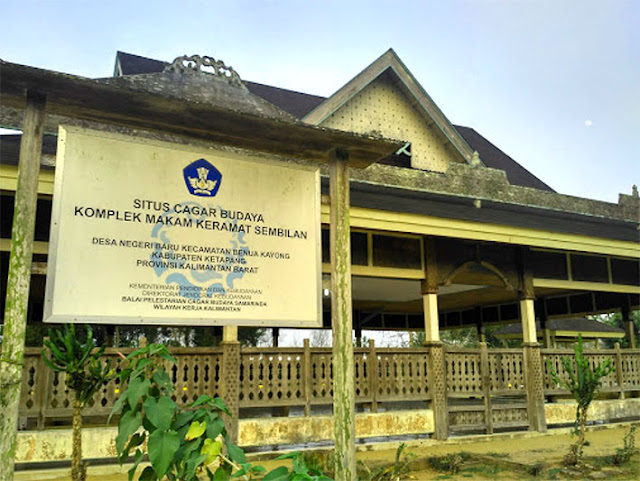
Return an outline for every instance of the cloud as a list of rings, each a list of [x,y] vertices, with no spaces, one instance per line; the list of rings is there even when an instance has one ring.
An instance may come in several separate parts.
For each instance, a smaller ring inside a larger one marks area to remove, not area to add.
[[[590,120],[585,120],[584,124],[585,124],[586,127],[591,127],[593,124],[594,123]]]

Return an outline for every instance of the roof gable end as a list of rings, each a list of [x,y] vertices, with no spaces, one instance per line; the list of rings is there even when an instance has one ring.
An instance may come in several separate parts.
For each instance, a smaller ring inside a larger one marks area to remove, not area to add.
[[[391,74],[398,80],[399,84],[410,98],[415,107],[422,111],[433,124],[442,134],[446,141],[452,145],[455,152],[460,156],[461,160],[467,163],[472,163],[473,151],[467,143],[403,63],[393,49],[389,49],[344,86],[302,118],[303,121],[318,126],[377,79],[387,73]]]

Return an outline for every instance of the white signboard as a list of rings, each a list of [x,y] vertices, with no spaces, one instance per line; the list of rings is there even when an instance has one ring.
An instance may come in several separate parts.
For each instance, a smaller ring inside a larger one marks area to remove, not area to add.
[[[260,158],[211,149],[202,149],[77,128],[61,126],[59,134],[44,322],[78,322],[124,324],[253,325],[316,327],[321,325],[320,191],[318,169],[266,161]]]

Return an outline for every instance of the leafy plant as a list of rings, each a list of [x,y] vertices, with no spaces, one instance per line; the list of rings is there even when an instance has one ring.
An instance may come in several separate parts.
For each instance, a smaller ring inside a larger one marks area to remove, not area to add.
[[[66,374],[66,384],[74,393],[72,431],[72,469],[71,473],[73,481],[83,481],[86,477],[86,464],[82,463],[82,410],[90,401],[99,388],[109,382],[114,377],[114,372],[108,361],[103,364],[100,359],[105,347],[96,349],[90,325],[86,327],[86,338],[83,342],[76,337],[75,325],[64,325],[61,329],[49,330],[49,339],[44,339],[43,343],[46,349],[41,350],[44,363],[52,370]]]
[[[468,453],[464,452],[454,453],[444,456],[431,457],[427,460],[433,468],[439,471],[448,472],[452,474],[455,474],[459,472],[460,468],[464,462],[469,459]]]
[[[266,472],[265,468],[247,462],[244,452],[230,440],[221,414],[232,415],[221,399],[203,395],[184,407],[178,406],[172,398],[175,388],[164,366],[164,360],[175,364],[175,360],[163,345],[151,344],[129,354],[126,359],[129,364],[119,375],[125,388],[113,408],[112,415],[119,412],[120,416],[116,446],[120,463],[124,462],[134,449],[134,462],[128,473],[131,481],[146,453],[151,464],[142,471],[139,480],[144,481],[167,479],[171,481],[193,481],[205,473],[211,481],[224,481],[234,478],[249,480]],[[323,481],[331,480],[320,473],[310,470],[299,453],[292,453],[276,459],[292,459],[293,471],[285,467],[279,467],[263,476],[264,481],[306,480]]]
[[[402,479],[408,475],[410,471],[410,462],[416,455],[412,453],[404,453],[406,446],[403,442],[397,447],[394,463],[389,466],[380,467],[372,471],[366,463],[362,462],[359,463],[360,467],[359,479],[366,481],[393,481]]]
[[[621,465],[626,463],[630,460],[632,456],[638,452],[638,450],[635,446],[635,438],[636,426],[632,425],[627,433],[626,432],[623,438],[623,448],[617,448],[615,453],[612,458],[612,463],[616,465]]]
[[[574,432],[578,437],[577,442],[570,447],[570,451],[565,458],[565,463],[569,465],[577,465],[581,461],[585,444],[585,434],[587,422],[587,411],[589,406],[600,386],[602,379],[611,373],[614,369],[611,359],[607,359],[604,363],[595,365],[593,369],[583,353],[583,342],[580,334],[574,352],[574,358],[562,357],[562,364],[564,371],[568,376],[567,380],[561,378],[549,361],[548,365],[553,381],[557,384],[569,390],[572,395],[577,402],[576,417]]]
[[[546,472],[548,479],[553,480],[558,479],[558,475],[562,472],[562,469],[560,468],[553,468]]]
[[[527,472],[532,476],[537,477],[535,476],[540,476],[543,472],[545,468],[546,464],[544,462],[540,461],[528,467]]]
[[[309,466],[304,455],[299,452],[295,452],[276,457],[276,460],[292,459],[293,470],[291,471],[285,466],[281,466],[273,470],[263,477],[261,481],[334,481],[320,470],[322,469]],[[234,476],[239,475],[237,472]]]

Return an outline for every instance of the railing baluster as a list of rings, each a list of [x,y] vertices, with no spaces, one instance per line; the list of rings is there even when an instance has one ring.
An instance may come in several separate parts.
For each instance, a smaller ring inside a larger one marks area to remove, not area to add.
[[[367,369],[370,383],[371,406],[370,411],[373,413],[377,412],[378,406],[377,404],[379,384],[379,378],[378,359],[374,339],[369,339],[369,350],[367,354]]]

